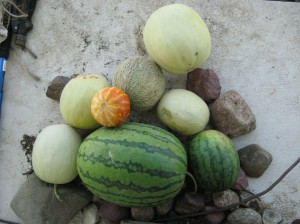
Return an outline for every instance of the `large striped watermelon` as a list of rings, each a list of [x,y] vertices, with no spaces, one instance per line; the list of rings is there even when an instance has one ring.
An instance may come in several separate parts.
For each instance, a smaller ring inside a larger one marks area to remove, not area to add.
[[[238,177],[240,169],[240,164],[238,154],[232,142],[226,135],[221,132],[214,130],[206,130],[198,134],[192,139],[189,150],[189,159],[192,170],[199,187],[205,190],[212,191],[222,191],[231,188],[235,183]]]
[[[77,159],[77,165],[79,174],[83,182],[92,193],[101,198],[108,201],[122,206],[131,207],[154,206],[162,203],[168,199],[173,198],[178,194],[182,187],[184,182],[187,170],[187,156],[184,148],[180,141],[172,134],[160,128],[150,125],[139,123],[131,123],[129,122],[113,128],[102,127],[91,134],[84,140],[80,147]]]

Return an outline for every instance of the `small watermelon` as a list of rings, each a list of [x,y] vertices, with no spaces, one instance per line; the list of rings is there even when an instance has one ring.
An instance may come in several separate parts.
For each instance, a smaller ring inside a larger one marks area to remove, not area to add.
[[[152,206],[160,204],[176,196],[183,186],[187,170],[187,157],[185,149],[179,140],[172,134],[160,128],[147,124],[128,122],[112,128],[102,127],[95,131],[86,138],[80,146],[77,158],[77,166],[79,175],[86,187],[95,195],[105,200],[115,204],[127,207],[137,207]]]
[[[232,142],[226,135],[221,132],[214,130],[207,130],[198,134],[192,139],[189,150],[189,159],[191,167],[199,188],[205,190],[214,192],[217,191],[223,191],[228,189],[232,187],[235,183],[238,177],[240,169],[240,163],[237,151],[234,146]]]

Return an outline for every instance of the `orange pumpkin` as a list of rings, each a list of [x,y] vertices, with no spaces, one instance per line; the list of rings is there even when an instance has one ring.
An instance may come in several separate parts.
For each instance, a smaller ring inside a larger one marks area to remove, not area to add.
[[[106,87],[97,92],[93,98],[91,104],[91,112],[94,118],[100,125],[108,127],[114,127],[124,122],[128,118],[130,111],[130,100],[128,95],[122,90],[116,87]]]

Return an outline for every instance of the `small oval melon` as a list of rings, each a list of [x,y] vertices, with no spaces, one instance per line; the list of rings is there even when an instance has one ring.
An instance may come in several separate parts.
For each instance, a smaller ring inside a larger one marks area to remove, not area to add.
[[[129,96],[131,102],[131,106],[133,110],[140,111],[145,111],[149,110],[154,107],[159,100],[163,94],[165,89],[165,78],[160,67],[156,64],[150,59],[144,56],[134,56],[124,61],[118,69],[112,80],[112,85],[125,91]]]
[[[214,192],[219,191],[223,191],[231,188],[235,183],[239,175],[240,169],[240,163],[238,154],[236,149],[232,141],[226,135],[219,131],[213,130],[208,130],[198,133],[192,140],[189,149],[189,157],[190,165],[194,175],[199,187],[204,190]]]

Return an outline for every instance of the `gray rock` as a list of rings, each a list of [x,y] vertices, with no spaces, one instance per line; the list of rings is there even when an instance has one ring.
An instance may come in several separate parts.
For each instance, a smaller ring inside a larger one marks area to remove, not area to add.
[[[215,206],[219,208],[224,208],[231,205],[239,202],[239,196],[234,191],[230,190],[225,190],[227,191],[218,192],[214,192],[213,195],[213,201]]]
[[[211,69],[204,69],[198,68],[188,73],[187,76],[186,89],[189,90],[193,92],[203,99],[207,104],[211,103],[217,99],[220,95],[221,89],[219,78],[215,72]]]
[[[48,87],[46,92],[46,96],[52,99],[57,100],[59,101],[60,99],[61,94],[65,85],[69,82],[70,78],[68,77],[60,76],[58,76],[54,78]]]
[[[225,220],[225,216],[224,212],[216,212],[218,213],[213,213],[205,215],[204,218],[208,221],[209,221],[210,224],[218,224],[223,223],[224,218]],[[211,211],[217,209],[217,207],[213,206],[205,206],[204,211]]]
[[[204,199],[203,195],[199,193],[185,192],[177,197],[175,202],[174,205],[174,211],[180,214],[186,214],[200,211],[201,210],[204,208]]]
[[[240,136],[246,134],[250,132],[256,128],[256,120],[254,115],[249,107],[245,101],[239,93],[233,90],[230,90],[224,94],[219,97],[212,105],[210,109],[211,122],[216,129],[222,132],[230,137],[235,137]]]
[[[256,144],[251,144],[239,150],[238,151],[241,166],[246,173],[249,177],[255,177],[257,178],[261,176],[269,166],[271,164],[272,160],[272,156],[269,152],[258,145]]]
[[[249,185],[248,181],[248,177],[245,172],[241,167],[240,170],[239,176],[235,184],[232,188],[232,189],[237,190],[242,190],[246,189]]]
[[[120,222],[121,220],[128,219],[130,216],[130,208],[126,208],[106,201],[102,201],[99,210],[99,214],[101,218],[110,222]]]
[[[164,203],[155,207],[156,214],[159,215],[164,215],[168,213],[172,208],[173,206],[173,201],[175,200],[171,199],[169,200],[168,200]]]
[[[84,207],[82,214],[83,212],[83,224],[96,224],[99,220],[98,210],[97,206],[93,203],[91,204],[85,208]]]
[[[83,214],[80,210],[71,220],[71,221],[67,223],[69,224],[83,224]]]
[[[245,205],[249,208],[250,208],[254,210],[260,214],[262,214],[263,211],[266,206],[267,205],[263,203],[263,202],[256,198],[253,199],[245,203]],[[249,193],[250,192],[244,191],[240,191],[240,196],[241,200],[247,199],[248,198],[254,195]]]
[[[79,211],[90,203],[92,199],[91,193],[80,187],[75,184],[61,185],[58,186],[58,192],[63,200],[62,202],[58,201],[53,191],[53,185],[44,182],[38,178],[35,174],[31,174],[20,188],[11,202],[10,206],[17,216],[21,219],[23,224],[64,224],[70,221],[77,213]]]
[[[153,207],[133,207],[132,209],[131,207],[131,212],[132,218],[138,221],[151,221],[154,217],[154,211]]]
[[[265,209],[264,208],[262,219],[264,224],[277,224],[281,222],[282,221],[282,217],[281,217],[280,213],[279,213],[276,211],[272,209],[267,209],[269,208]]]
[[[231,212],[227,217],[227,221],[231,224],[262,224],[262,219],[259,213],[258,214],[255,210],[248,208],[239,208]]]

